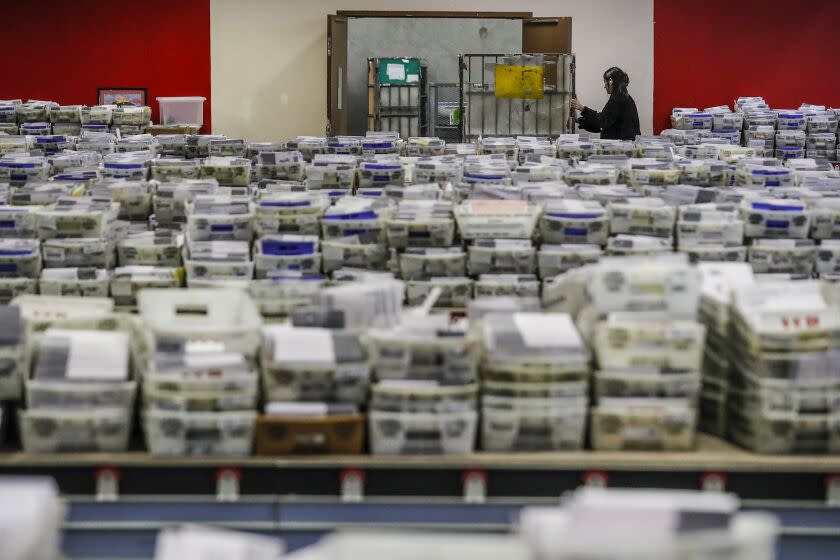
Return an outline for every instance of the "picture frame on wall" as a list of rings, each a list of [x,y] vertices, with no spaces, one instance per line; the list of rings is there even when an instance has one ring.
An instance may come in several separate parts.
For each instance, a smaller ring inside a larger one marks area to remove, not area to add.
[[[146,88],[128,88],[105,87],[98,88],[97,105],[123,105],[146,106],[147,91]]]

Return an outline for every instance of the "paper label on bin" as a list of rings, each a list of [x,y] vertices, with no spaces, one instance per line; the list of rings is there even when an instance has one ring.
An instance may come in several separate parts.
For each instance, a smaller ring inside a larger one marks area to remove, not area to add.
[[[560,314],[514,314],[513,320],[526,346],[543,348],[547,347],[580,348],[582,344],[579,336],[568,317]]]
[[[392,64],[387,64],[386,69],[387,75],[390,80],[406,80],[405,67],[403,64],[398,64],[390,63]]]
[[[46,335],[66,336],[70,341],[66,372],[66,379],[105,380],[124,380],[128,377],[129,357],[128,334],[124,332],[86,331],[64,331],[51,329],[47,331]]]
[[[324,363],[333,364],[336,360],[332,333],[329,329],[307,328],[287,328],[274,331],[274,361],[285,363]]]

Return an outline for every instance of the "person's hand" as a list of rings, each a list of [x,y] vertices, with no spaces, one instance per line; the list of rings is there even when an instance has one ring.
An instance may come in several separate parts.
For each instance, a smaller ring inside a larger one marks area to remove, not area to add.
[[[571,109],[581,111],[583,110],[585,106],[578,99],[574,98],[570,100],[570,105]]]

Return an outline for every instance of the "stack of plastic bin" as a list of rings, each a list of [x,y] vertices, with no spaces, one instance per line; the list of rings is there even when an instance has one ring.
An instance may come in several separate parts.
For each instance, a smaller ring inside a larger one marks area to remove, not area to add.
[[[248,186],[250,182],[251,172],[251,161],[245,158],[232,157],[226,156],[210,156],[203,160],[199,172],[199,178],[206,179],[216,179],[219,185],[227,187],[234,186]]]
[[[578,316],[578,321],[595,342],[599,369],[594,378],[596,402],[591,410],[592,444],[594,449],[611,450],[640,448],[674,450],[693,448],[697,413],[696,404],[704,336],[704,327],[694,321],[698,304],[700,278],[697,270],[689,264],[685,254],[655,257],[605,258],[595,266],[585,287],[591,304]]]
[[[840,307],[826,298],[820,283],[815,281],[795,282],[764,282],[735,289],[727,349],[733,366],[728,401],[728,432],[734,441],[751,450],[762,453],[836,453],[840,451],[840,436],[837,420],[840,409],[840,377],[837,373],[839,361],[836,342],[840,333]]]
[[[482,446],[485,451],[504,451],[579,449],[583,446],[588,398],[589,356],[583,340],[569,315],[556,313],[521,313],[491,314],[483,318],[483,333],[484,355],[482,365]]]
[[[679,208],[677,224],[677,247],[679,251],[687,253],[692,262],[710,261],[745,262],[747,250],[743,243],[744,224],[740,217],[738,206],[730,203],[702,203],[691,205],[684,205]]]
[[[252,240],[254,215],[253,205],[248,198],[228,195],[198,195],[186,206],[187,218],[186,236],[191,242],[214,241],[244,241],[248,243]]]
[[[286,192],[271,194],[261,194],[255,204],[255,229],[258,236],[282,233],[305,235],[320,235],[321,229],[320,220],[323,213],[330,204],[329,198],[325,194],[314,192]]]
[[[179,229],[186,223],[186,207],[197,195],[204,195],[217,194],[220,190],[218,182],[213,179],[210,180],[189,180],[161,183],[157,185],[153,197],[153,211],[157,226],[162,228]]]
[[[322,218],[322,248],[324,273],[329,273],[345,266],[349,266],[374,270],[384,270],[387,266],[389,256],[385,243],[386,220],[393,211],[390,201],[384,198],[372,199],[361,197],[343,197],[333,206],[327,209]]]
[[[27,452],[44,453],[89,451],[100,452],[118,452],[127,450],[133,417],[133,408],[137,385],[133,379],[137,369],[131,339],[131,326],[128,320],[112,315],[110,319],[104,315],[98,325],[74,324],[71,320],[49,328],[32,340],[32,377],[25,381],[27,409],[20,411],[19,417],[23,447]],[[66,298],[54,299],[58,311]]]
[[[244,291],[223,289],[192,289],[187,291],[164,290],[143,290],[138,296],[139,310],[151,354],[149,368],[143,380],[143,422],[148,450],[154,455],[182,456],[187,455],[247,455],[251,452],[259,383],[257,367],[262,320],[254,303]]]
[[[44,240],[42,244],[45,270],[41,274],[40,292],[47,295],[80,295],[98,297],[108,297],[109,269],[113,267],[115,254],[115,228],[120,205],[109,198],[77,197],[59,197],[55,203],[41,208],[38,219],[38,235]]]
[[[8,303],[15,296],[26,293],[32,294],[36,293],[38,280],[42,270],[42,260],[40,242],[36,239],[19,238],[0,239],[0,303]],[[12,223],[13,232],[5,231],[12,235],[25,234],[27,230],[15,229],[19,226],[25,226],[25,218],[34,217],[28,210],[21,212],[9,207],[10,212],[3,212],[8,208],[0,208],[0,219],[7,220],[3,223]]]
[[[706,344],[704,349],[702,382],[699,405],[699,416],[698,425],[703,432],[725,437],[727,430],[727,400],[731,376],[731,361],[729,355],[729,333],[732,314],[731,302],[734,289],[740,286],[753,284],[754,278],[751,266],[746,263],[710,262],[697,265],[702,277],[701,293],[698,311],[698,319],[706,328]]]
[[[477,375],[480,356],[480,338],[464,324],[451,326],[446,315],[408,316],[393,329],[371,329],[368,334],[372,354],[371,359],[376,381],[372,388],[369,417],[371,451],[375,454],[463,454],[474,450],[478,419],[478,394]]]
[[[364,416],[359,409],[366,402],[370,373],[367,352],[356,333],[346,330],[279,325],[265,327],[262,332],[263,346],[261,367],[266,409],[266,414],[258,419],[258,452],[265,454],[310,453],[361,453],[364,437]]]
[[[455,228],[452,212],[453,206],[450,202],[434,200],[403,200],[386,223],[387,246],[398,254],[393,257],[399,261],[395,268],[406,282],[407,300],[410,305],[418,305],[435,286],[440,286],[443,292],[435,303],[438,307],[463,307],[472,292],[472,282],[466,276],[466,253],[459,247],[453,247]]]

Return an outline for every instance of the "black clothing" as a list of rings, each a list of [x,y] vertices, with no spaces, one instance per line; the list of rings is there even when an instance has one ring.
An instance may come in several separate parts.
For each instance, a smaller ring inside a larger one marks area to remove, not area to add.
[[[630,95],[622,95],[618,93],[613,93],[602,111],[598,113],[588,107],[582,110],[578,122],[584,130],[594,133],[600,133],[602,139],[634,140],[640,132],[639,118],[635,102]]]

